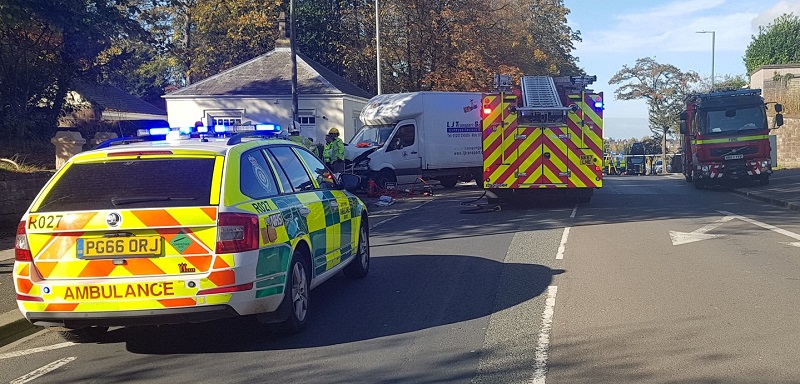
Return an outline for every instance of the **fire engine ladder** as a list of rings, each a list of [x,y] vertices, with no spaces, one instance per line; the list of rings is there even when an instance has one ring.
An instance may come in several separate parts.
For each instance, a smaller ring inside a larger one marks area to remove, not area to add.
[[[550,111],[565,111],[570,109],[563,106],[555,86],[553,78],[548,76],[523,76],[521,80],[523,103],[523,107],[517,108],[518,111],[539,111],[543,112]]]

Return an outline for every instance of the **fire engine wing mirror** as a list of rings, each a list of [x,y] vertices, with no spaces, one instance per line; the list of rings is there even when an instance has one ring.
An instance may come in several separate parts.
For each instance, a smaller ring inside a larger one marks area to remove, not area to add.
[[[776,103],[774,107],[775,112],[780,113],[781,113],[783,109],[781,104]]]
[[[782,126],[784,123],[784,119],[782,114],[778,113],[775,117],[775,126],[776,128]]]
[[[681,134],[687,134],[687,124],[685,120],[682,120],[680,123],[680,127],[679,129]]]
[[[679,117],[681,121],[686,121],[688,119],[688,115],[686,111],[684,111],[680,113]]]

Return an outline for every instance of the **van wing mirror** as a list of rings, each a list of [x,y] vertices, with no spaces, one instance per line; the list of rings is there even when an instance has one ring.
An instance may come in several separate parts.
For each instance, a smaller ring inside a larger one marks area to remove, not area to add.
[[[775,117],[775,124],[776,128],[782,126],[784,123],[784,119],[782,114],[778,113]]]

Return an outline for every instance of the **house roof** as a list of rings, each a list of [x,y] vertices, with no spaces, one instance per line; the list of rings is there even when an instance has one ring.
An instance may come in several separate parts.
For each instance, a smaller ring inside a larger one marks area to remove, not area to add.
[[[118,112],[128,114],[159,115],[166,117],[167,113],[163,110],[136,97],[116,87],[106,84],[99,84],[77,80],[72,83],[72,90],[76,92],[86,99],[92,102],[98,106],[105,112]]]
[[[166,98],[201,96],[218,96],[222,95],[241,96],[274,96],[291,95],[291,81],[292,77],[291,52],[288,47],[279,47],[274,50],[234,67],[164,96]],[[372,94],[349,82],[340,76],[304,55],[297,52],[297,71],[298,95],[331,95],[346,94],[367,99],[372,98]]]

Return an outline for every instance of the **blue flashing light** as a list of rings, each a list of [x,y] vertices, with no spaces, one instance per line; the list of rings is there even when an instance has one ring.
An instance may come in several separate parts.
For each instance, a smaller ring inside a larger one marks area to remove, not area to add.
[[[598,95],[595,99],[594,104],[595,109],[603,109],[604,105],[601,97],[599,96]]]
[[[197,132],[200,133],[206,133],[208,132],[208,128],[204,126],[198,126],[197,128]]]
[[[180,127],[179,130],[180,134],[191,134],[193,128],[191,127]]]
[[[227,127],[223,125],[215,125],[214,128],[214,132],[219,133],[223,133],[227,131]]]
[[[281,126],[276,124],[256,124],[255,126],[255,130],[258,131],[278,132],[281,130]]]
[[[170,132],[170,128],[168,127],[162,127],[158,128],[150,128],[147,132],[151,135],[166,135]]]

